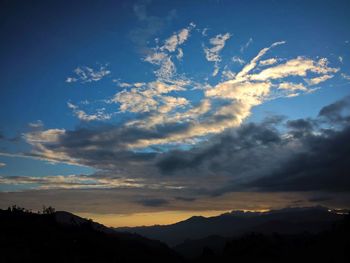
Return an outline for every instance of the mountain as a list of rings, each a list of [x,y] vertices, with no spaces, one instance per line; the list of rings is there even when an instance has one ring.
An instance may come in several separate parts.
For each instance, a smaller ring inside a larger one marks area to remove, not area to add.
[[[0,245],[1,251],[0,258],[0,262],[102,262],[138,262],[142,261],[153,262],[183,262],[182,258],[167,246],[159,241],[154,241],[136,234],[125,233],[121,233],[97,223],[77,216],[67,212],[61,211],[48,214],[39,214],[18,210],[0,210]]]
[[[266,234],[277,232],[283,234],[296,234],[304,232],[316,233],[328,228],[334,222],[342,218],[343,216],[324,207],[316,206],[318,207],[292,208],[288,208],[266,212],[250,212],[234,211],[217,216],[207,218],[199,216],[195,216],[183,221],[174,224],[161,226],[159,225],[144,227],[131,227],[115,228],[119,231],[125,231],[131,233],[136,233],[149,238],[159,240],[169,245],[174,247],[186,241],[200,239],[204,239],[210,236],[220,236],[224,238],[238,237],[246,233],[255,232]]]
[[[211,218],[199,217],[193,217],[173,225],[151,227],[143,229],[167,229],[167,234],[172,233],[176,230],[187,229],[188,234],[181,233],[182,237],[206,235],[198,239],[188,238],[178,244],[171,249],[162,242],[149,239],[138,234],[118,231],[92,221],[64,211],[52,211],[41,214],[32,213],[22,209],[14,208],[6,210],[0,210],[0,262],[112,262],[167,262],[171,263],[184,262],[192,263],[209,262],[265,262],[271,263],[278,262],[293,263],[299,260],[310,262],[348,262],[348,255],[350,240],[350,215],[341,215],[347,211],[331,211],[322,207],[311,207],[309,208],[290,208],[263,213],[235,211]],[[205,235],[216,231],[221,234]]]

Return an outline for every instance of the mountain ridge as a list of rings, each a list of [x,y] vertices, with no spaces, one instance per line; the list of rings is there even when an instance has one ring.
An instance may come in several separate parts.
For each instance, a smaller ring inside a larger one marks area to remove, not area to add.
[[[165,225],[144,226],[136,227],[123,227],[113,228],[119,231],[123,231],[138,234],[167,243],[171,247],[178,245],[188,239],[202,239],[212,235],[217,235],[225,237],[232,237],[242,235],[249,232],[256,232],[269,233],[273,232],[292,233],[299,233],[305,231],[314,232],[318,232],[328,227],[333,222],[343,217],[327,207],[317,206],[311,207],[291,207],[263,212],[247,212],[236,210],[216,216],[208,217],[198,216],[194,216],[182,221],[173,224]],[[271,221],[276,222],[271,224]]]

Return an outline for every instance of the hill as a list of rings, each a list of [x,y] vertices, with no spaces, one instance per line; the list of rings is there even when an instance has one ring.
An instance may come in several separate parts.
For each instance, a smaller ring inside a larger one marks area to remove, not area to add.
[[[1,249],[0,262],[138,262],[142,261],[153,262],[182,262],[181,258],[164,244],[158,241],[154,241],[140,236],[136,234],[123,233],[119,233],[102,225],[66,212],[56,212],[49,214],[39,214],[27,212],[19,210],[0,210],[0,245]]]

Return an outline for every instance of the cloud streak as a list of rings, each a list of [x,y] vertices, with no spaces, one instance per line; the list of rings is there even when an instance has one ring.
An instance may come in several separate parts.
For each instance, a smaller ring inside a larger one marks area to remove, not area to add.
[[[75,75],[67,78],[65,83],[75,83],[73,82],[88,83],[95,82],[99,81],[104,78],[111,73],[111,71],[107,69],[107,65],[101,65],[97,68],[94,68],[86,66],[78,67],[74,70]]]

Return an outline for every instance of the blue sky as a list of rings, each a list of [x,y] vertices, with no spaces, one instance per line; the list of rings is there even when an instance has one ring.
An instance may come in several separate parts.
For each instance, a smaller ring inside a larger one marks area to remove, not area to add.
[[[321,122],[319,113],[322,108],[338,101],[349,95],[350,69],[350,43],[349,18],[350,4],[346,1],[155,1],[148,1],[37,1],[7,1],[0,9],[1,104],[0,119],[0,175],[2,179],[0,191],[15,192],[36,189],[40,191],[63,189],[110,189],[132,187],[127,201],[137,199],[142,188],[141,198],[166,198],[148,189],[157,182],[170,189],[191,189],[192,175],[200,172],[203,177],[200,193],[217,190],[208,186],[212,176],[220,189],[233,180],[220,160],[213,162],[221,167],[214,172],[209,168],[170,172],[178,175],[171,177],[164,175],[164,160],[169,157],[176,158],[168,166],[178,168],[176,153],[180,151],[189,163],[202,157],[201,153],[229,133],[235,134],[251,123],[262,125],[268,118],[283,116],[285,124],[276,124],[275,128],[281,138],[290,138],[292,132],[284,128],[288,121],[299,119]],[[242,172],[240,166],[230,171],[243,181],[261,176],[249,171]],[[318,129],[313,135],[321,136],[323,130]],[[335,123],[328,123],[328,128],[335,128]]]

